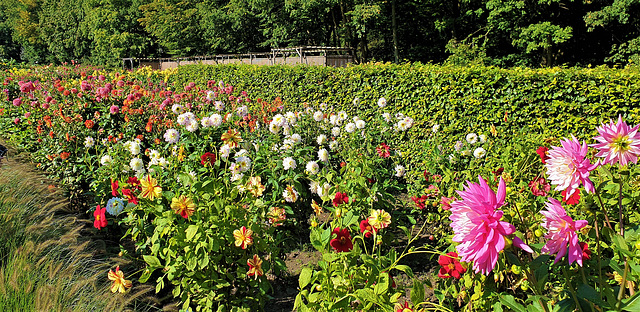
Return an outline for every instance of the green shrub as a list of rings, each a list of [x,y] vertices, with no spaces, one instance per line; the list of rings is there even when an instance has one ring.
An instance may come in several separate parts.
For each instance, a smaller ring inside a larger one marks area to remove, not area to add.
[[[498,133],[506,137],[522,134],[522,129],[542,134],[543,138],[560,137],[573,133],[579,138],[592,137],[596,126],[620,114],[630,122],[640,122],[640,73],[637,68],[613,69],[604,67],[592,68],[559,68],[537,69],[522,68],[504,69],[476,65],[464,67],[423,64],[405,64],[401,65],[376,63],[340,68],[309,66],[202,65],[180,66],[167,80],[176,84],[177,88],[189,82],[205,83],[209,80],[222,80],[248,92],[250,97],[272,100],[278,97],[288,106],[317,105],[324,102],[351,115],[357,112],[375,116],[380,110],[376,103],[381,96],[389,101],[386,110],[393,114],[401,112],[413,118],[416,123],[400,141],[391,143],[397,146],[408,164],[408,176],[413,182],[420,178],[428,160],[424,145],[415,143],[425,141],[432,126],[438,123],[446,136],[445,142],[451,145],[469,132],[489,134],[492,124]]]

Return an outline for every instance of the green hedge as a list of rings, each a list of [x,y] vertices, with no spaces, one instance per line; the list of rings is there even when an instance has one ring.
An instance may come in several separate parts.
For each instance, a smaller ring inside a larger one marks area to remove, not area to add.
[[[620,114],[631,124],[640,122],[640,72],[638,68],[614,69],[601,67],[595,68],[504,69],[478,66],[461,67],[424,64],[367,64],[342,68],[307,66],[203,65],[180,66],[168,80],[180,86],[192,81],[203,83],[209,80],[222,80],[248,92],[250,97],[271,100],[279,96],[287,106],[308,103],[314,107],[323,102],[333,106],[335,110],[355,111],[354,98],[359,98],[358,110],[370,110],[369,116],[387,111],[391,113],[403,112],[414,119],[415,123],[402,142],[394,142],[413,166],[414,173],[419,172],[424,148],[423,143],[433,124],[441,124],[441,130],[450,135],[451,142],[462,139],[469,132],[488,134],[492,124],[500,134],[520,136],[533,132],[548,138],[573,134],[580,138],[588,138],[594,135],[596,126]],[[384,96],[389,103],[385,109],[378,108],[377,100]]]

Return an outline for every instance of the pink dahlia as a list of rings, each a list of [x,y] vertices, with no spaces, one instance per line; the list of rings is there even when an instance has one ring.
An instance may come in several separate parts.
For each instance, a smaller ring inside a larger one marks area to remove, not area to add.
[[[462,262],[473,262],[473,268],[476,273],[481,272],[486,275],[495,267],[500,253],[504,248],[507,241],[506,236],[515,233],[515,227],[508,222],[500,221],[504,211],[496,210],[505,204],[506,186],[504,180],[500,178],[497,194],[491,189],[483,178],[479,177],[479,185],[468,181],[463,191],[457,191],[461,198],[451,203],[452,216],[448,217],[452,220],[451,226],[454,232],[453,241],[458,242],[457,250]],[[534,252],[520,239],[514,236],[513,245],[529,252]]]
[[[630,162],[636,163],[640,154],[640,133],[638,133],[639,124],[631,128],[623,121],[620,115],[616,123],[612,120],[607,124],[603,124],[597,128],[599,135],[593,138],[599,142],[590,146],[597,148],[598,152],[595,157],[604,157],[603,164],[614,164],[618,162],[624,166]]]
[[[546,204],[547,209],[540,212],[544,215],[542,225],[549,232],[544,236],[548,240],[541,250],[544,253],[553,254],[557,253],[554,263],[559,262],[564,255],[567,254],[567,244],[568,246],[568,256],[569,264],[576,262],[582,267],[583,249],[578,239],[577,232],[589,223],[585,220],[574,221],[571,217],[569,217],[559,201],[553,198],[549,198]]]
[[[592,165],[586,157],[588,150],[586,143],[581,144],[573,135],[571,139],[565,139],[561,141],[561,147],[554,147],[548,152],[549,158],[546,162],[547,173],[552,185],[556,185],[555,190],[558,191],[566,190],[565,199],[569,198],[581,184],[584,184],[586,192],[595,192],[594,186],[589,178],[590,171],[596,168],[598,163]]]

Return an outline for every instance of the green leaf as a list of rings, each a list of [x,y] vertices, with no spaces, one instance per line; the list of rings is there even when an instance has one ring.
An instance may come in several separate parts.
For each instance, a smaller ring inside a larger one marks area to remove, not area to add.
[[[410,267],[406,265],[397,265],[393,268],[405,273],[410,277],[414,276],[413,275],[413,273]]]
[[[493,311],[498,312],[503,312],[502,304],[500,302],[496,302],[493,306]]]
[[[143,271],[143,272],[138,280],[141,283],[146,283],[151,276],[153,272],[156,269],[147,269]]]
[[[624,306],[621,308],[626,311],[640,311],[640,292],[637,292],[631,297],[625,300],[623,300]]]
[[[611,308],[608,303],[605,302],[600,299],[601,294],[597,292],[594,288],[589,285],[585,284],[580,284],[577,288],[577,296],[582,299],[589,301],[598,305],[602,308],[607,309]]]
[[[343,227],[347,228],[348,227],[358,222],[356,215],[355,217],[352,211],[348,211],[344,217],[343,220]]]
[[[143,255],[143,258],[146,263],[152,268],[161,268],[163,267],[160,262],[158,258],[156,256],[148,255]]]
[[[194,224],[190,225],[189,226],[186,230],[186,240],[188,241],[192,241],[199,228],[199,226]]]
[[[634,257],[634,254],[630,252],[627,244],[625,240],[621,235],[616,233],[612,238],[612,241],[617,250],[630,257]]]
[[[362,302],[378,302],[378,298],[373,292],[371,289],[366,288],[364,289],[358,289],[356,292],[356,296],[361,299]]]
[[[378,279],[378,283],[374,286],[374,292],[376,295],[380,295],[384,294],[388,291],[389,285],[389,274],[385,272],[384,272],[379,275]]]
[[[415,305],[424,301],[425,292],[424,290],[424,286],[422,282],[416,279],[414,279],[410,297],[411,298],[411,302]]]
[[[502,293],[499,297],[500,303],[504,304],[503,305],[508,307],[514,311],[519,312],[527,312],[524,306],[517,302],[516,301],[514,297],[510,295],[502,295]]]
[[[314,271],[310,268],[306,267],[301,270],[301,272],[299,276],[299,288],[302,289],[306,287],[311,281],[312,276]]]

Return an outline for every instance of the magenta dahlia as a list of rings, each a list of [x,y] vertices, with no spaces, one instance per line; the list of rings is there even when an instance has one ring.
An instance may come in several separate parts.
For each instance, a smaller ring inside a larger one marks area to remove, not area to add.
[[[638,133],[639,124],[632,128],[622,121],[622,117],[620,115],[616,123],[612,120],[607,124],[603,124],[597,128],[599,135],[593,138],[599,142],[590,146],[597,148],[598,152],[595,157],[604,157],[603,164],[614,164],[618,162],[624,166],[629,162],[636,163],[640,154],[640,133]]]
[[[545,237],[548,241],[541,249],[541,253],[553,254],[557,254],[554,263],[559,262],[564,255],[568,253],[568,258],[569,264],[576,262],[582,267],[583,253],[583,249],[579,242],[577,232],[589,223],[585,220],[580,220],[574,221],[566,212],[559,201],[553,198],[548,198],[546,205],[547,210],[540,211],[544,215],[542,225],[548,231]]]
[[[481,272],[486,275],[495,268],[500,252],[506,247],[507,237],[515,232],[515,228],[512,224],[502,221],[503,211],[497,209],[505,205],[506,186],[504,180],[500,178],[497,194],[491,189],[483,178],[479,176],[479,184],[468,181],[463,191],[457,191],[461,198],[451,203],[452,216],[448,217],[452,220],[451,226],[454,232],[453,241],[461,243],[456,247],[462,262],[473,262],[473,268],[476,273]],[[519,237],[513,237],[513,245],[531,253],[533,251]]]
[[[548,153],[549,159],[546,161],[547,173],[552,185],[556,185],[555,190],[560,191],[567,190],[565,194],[565,200],[569,198],[581,184],[584,184],[586,192],[594,192],[594,187],[589,177],[590,172],[596,168],[599,163],[591,164],[589,159],[586,157],[588,150],[586,143],[581,144],[573,135],[571,139],[565,139],[561,141],[561,147],[553,147]]]

